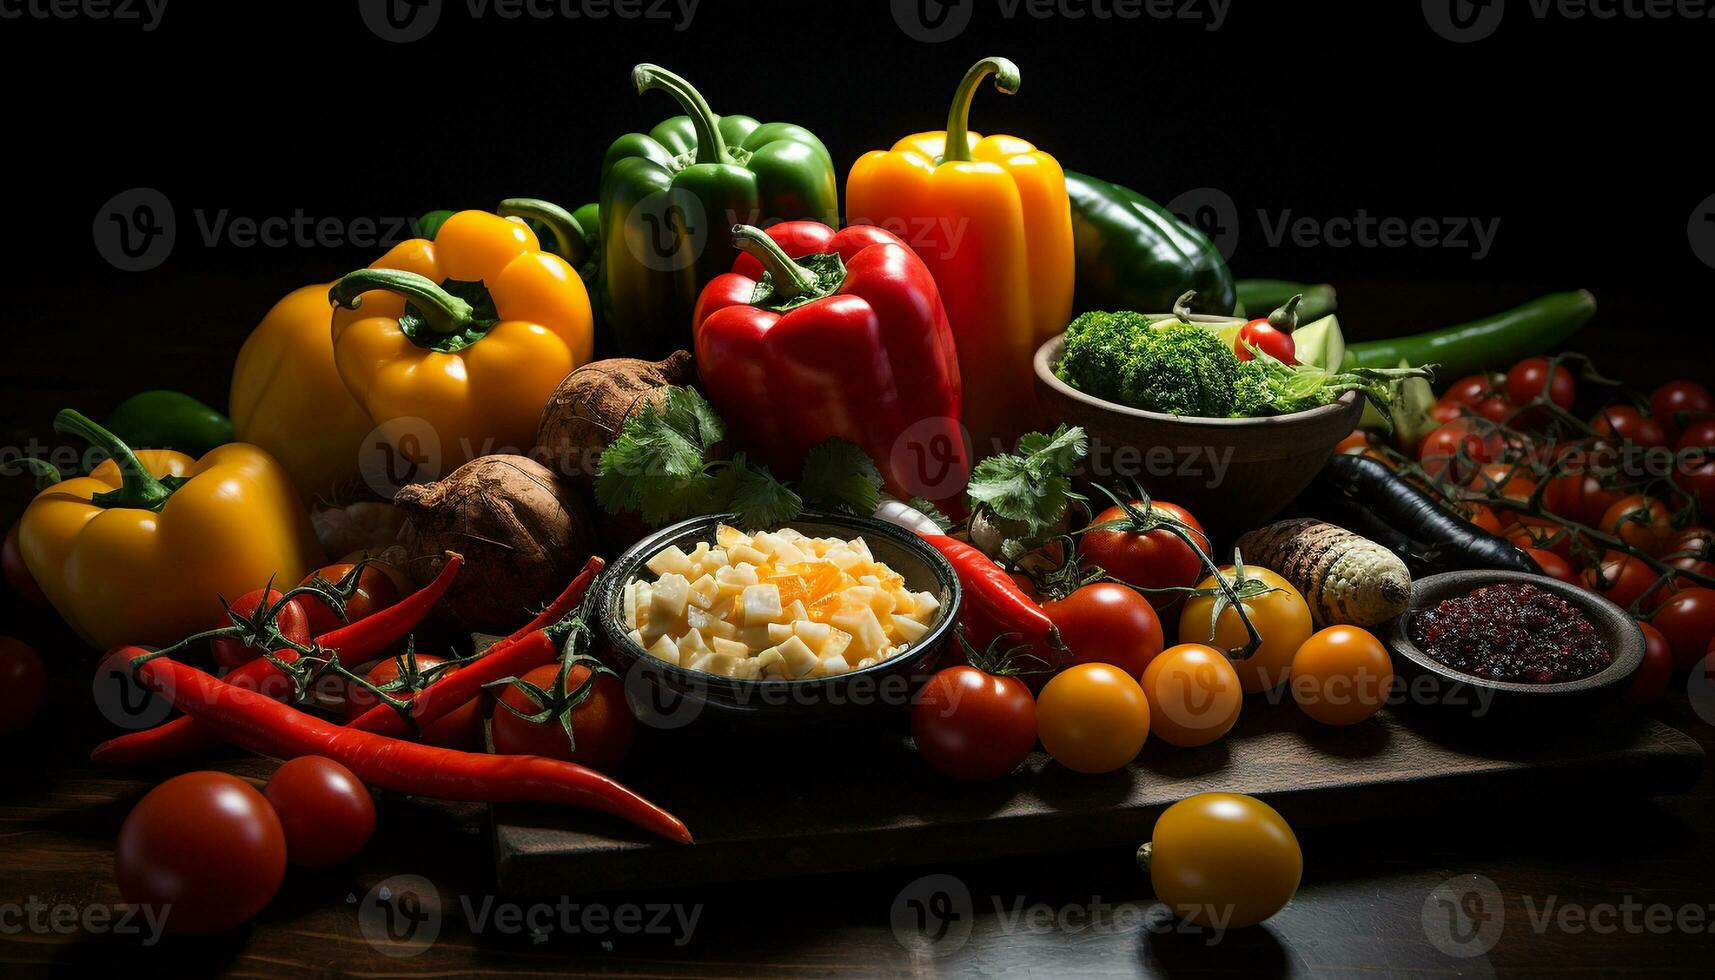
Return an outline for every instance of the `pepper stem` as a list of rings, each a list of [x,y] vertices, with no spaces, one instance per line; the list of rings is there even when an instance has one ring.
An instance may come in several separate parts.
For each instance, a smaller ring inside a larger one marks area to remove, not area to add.
[[[1303,298],[1302,293],[1293,296],[1282,306],[1271,313],[1267,319],[1268,324],[1277,330],[1289,334],[1296,330],[1298,323],[1297,309]]]
[[[776,241],[761,229],[750,225],[738,224],[731,227],[735,247],[757,259],[770,277],[775,296],[784,301],[790,301],[815,290],[820,279],[814,271],[799,264],[789,257]]]
[[[109,431],[75,410],[63,409],[54,419],[54,430],[60,434],[77,436],[102,449],[114,461],[122,476],[123,486],[116,491],[97,495],[103,498],[102,506],[158,511],[174,491],[148,471],[128,445]]]
[[[514,198],[501,201],[495,213],[503,217],[535,220],[546,226],[554,237],[558,253],[574,268],[581,266],[588,260],[589,256],[585,240],[572,214],[556,204],[541,199]]]
[[[676,99],[695,127],[698,143],[695,162],[699,164],[727,163],[727,149],[718,127],[718,117],[698,91],[685,79],[654,64],[645,63],[634,66],[632,76],[634,85],[639,95],[655,89],[665,91]]]
[[[383,290],[399,294],[411,301],[421,315],[423,323],[438,335],[460,334],[472,325],[474,310],[468,302],[451,294],[432,280],[412,272],[390,269],[361,269],[348,274],[335,283],[329,291],[329,300],[343,309],[355,310],[361,307],[361,293],[373,290]]]
[[[1185,323],[1192,323],[1192,313],[1190,306],[1196,295],[1195,290],[1189,290],[1182,294],[1174,303],[1172,313],[1180,320]]]
[[[943,162],[966,162],[971,160],[969,141],[968,117],[975,94],[982,80],[992,73],[995,77],[995,88],[1003,94],[1010,95],[1016,93],[1021,83],[1021,75],[1016,65],[1004,57],[987,57],[975,64],[966,74],[956,90],[947,119],[945,147],[943,153]]]

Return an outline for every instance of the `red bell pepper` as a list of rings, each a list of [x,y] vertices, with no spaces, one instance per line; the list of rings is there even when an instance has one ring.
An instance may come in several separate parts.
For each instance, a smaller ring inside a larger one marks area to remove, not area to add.
[[[731,272],[712,279],[701,294],[692,318],[699,375],[712,402],[727,422],[730,440],[762,461],[792,473],[813,447],[836,436],[855,443],[876,461],[888,490],[902,498],[921,496],[939,502],[955,501],[969,478],[968,452],[960,421],[961,389],[954,341],[935,282],[920,258],[896,236],[877,226],[853,226],[837,232],[815,221],[777,223],[766,231],[740,224],[732,230],[741,253]]]

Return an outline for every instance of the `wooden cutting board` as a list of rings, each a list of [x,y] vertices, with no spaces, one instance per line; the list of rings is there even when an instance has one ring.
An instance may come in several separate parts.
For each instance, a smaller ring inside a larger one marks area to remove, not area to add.
[[[698,840],[688,848],[657,842],[604,815],[517,804],[494,806],[497,869],[501,891],[518,895],[572,894],[957,861],[1142,843],[1165,806],[1206,790],[1242,792],[1265,798],[1297,826],[1356,821],[1431,810],[1462,811],[1487,816],[1501,806],[1569,803],[1581,797],[1666,794],[1687,789],[1703,770],[1703,751],[1691,738],[1663,724],[1619,710],[1535,728],[1451,729],[1432,718],[1398,716],[1386,710],[1367,723],[1347,729],[1318,727],[1289,705],[1253,711],[1247,702],[1246,716],[1227,740],[1192,751],[1152,741],[1128,769],[1098,777],[1074,774],[1036,753],[1017,774],[989,784],[958,784],[929,769],[903,737],[831,738],[715,743],[674,732],[644,731],[622,779],[684,820]]]

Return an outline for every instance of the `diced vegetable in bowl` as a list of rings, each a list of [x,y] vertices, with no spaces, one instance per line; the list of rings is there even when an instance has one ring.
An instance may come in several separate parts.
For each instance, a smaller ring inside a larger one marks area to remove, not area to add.
[[[908,589],[903,575],[873,555],[864,537],[809,536],[791,527],[751,534],[726,524],[717,525],[713,541],[698,541],[689,552],[676,543],[665,546],[643,563],[647,572],[625,583],[622,605],[628,637],[652,657],[680,667],[740,680],[794,680],[830,676],[867,668],[903,653],[927,634],[943,615],[942,601],[932,591]]]

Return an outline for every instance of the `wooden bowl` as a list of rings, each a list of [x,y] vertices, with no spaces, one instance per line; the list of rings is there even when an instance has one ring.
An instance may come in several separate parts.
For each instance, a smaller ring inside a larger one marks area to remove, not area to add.
[[[1248,419],[1182,417],[1132,408],[1080,392],[1053,375],[1065,341],[1062,334],[1039,347],[1034,360],[1039,406],[1050,421],[1083,427],[1092,440],[1091,477],[1111,485],[1111,477],[1134,473],[1151,496],[1185,506],[1211,533],[1227,539],[1267,523],[1308,486],[1342,439],[1356,428],[1362,416],[1362,397],[1353,391],[1330,405],[1292,414]]]
[[[1405,683],[1406,705],[1432,707],[1442,714],[1452,714],[1475,721],[1516,720],[1586,711],[1620,699],[1644,659],[1645,639],[1636,621],[1624,610],[1597,594],[1550,577],[1519,572],[1473,570],[1442,573],[1414,581],[1410,608],[1378,631],[1393,656],[1395,670]],[[1504,582],[1527,583],[1564,600],[1588,617],[1613,655],[1613,661],[1600,672],[1576,680],[1552,683],[1509,682],[1486,679],[1459,671],[1429,656],[1412,639],[1411,624],[1418,612],[1482,587]]]

